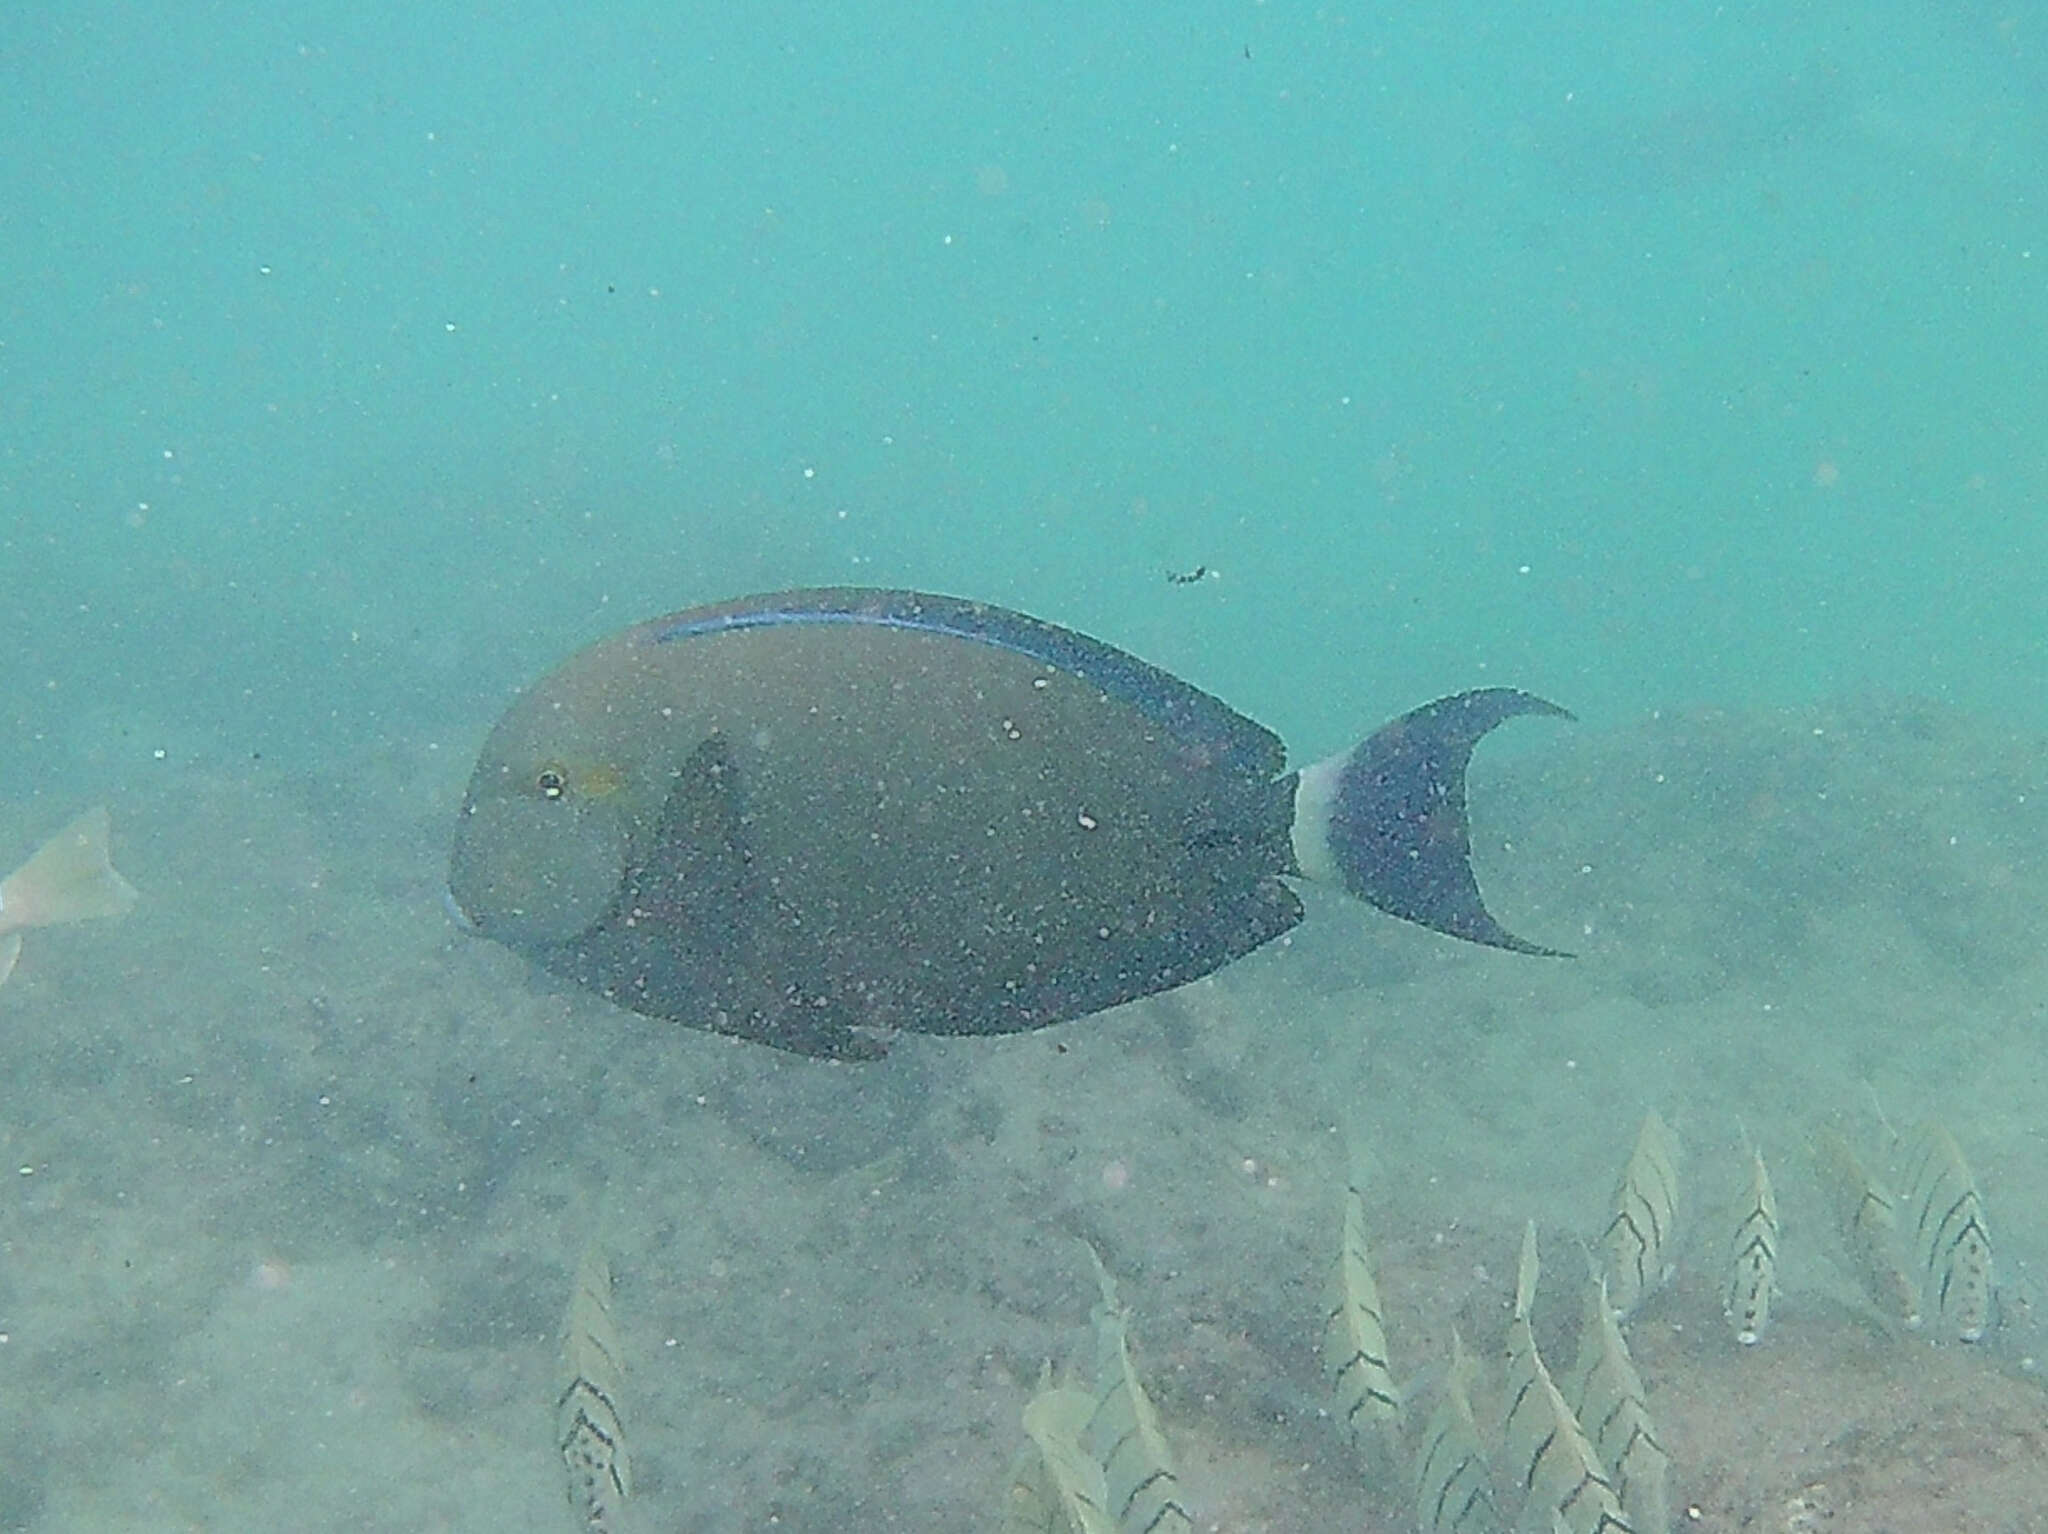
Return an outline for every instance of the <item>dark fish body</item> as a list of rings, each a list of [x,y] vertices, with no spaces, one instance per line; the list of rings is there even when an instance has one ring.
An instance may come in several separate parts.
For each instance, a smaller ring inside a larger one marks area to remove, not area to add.
[[[1543,953],[1503,932],[1484,911],[1469,869],[1462,780],[1472,743],[1505,717],[1563,710],[1506,688],[1463,694],[1417,710],[1331,763],[1289,774],[1278,737],[1195,688],[1099,641],[992,606],[907,592],[830,588],[753,597],[646,622],[579,652],[515,701],[484,745],[463,806],[452,859],[451,895],[475,927],[561,976],[635,1010],[817,1056],[874,1055],[887,1032],[1002,1033],[1046,1026],[1195,980],[1293,927],[1304,913],[1287,879],[1320,874],[1389,912],[1478,942]]]

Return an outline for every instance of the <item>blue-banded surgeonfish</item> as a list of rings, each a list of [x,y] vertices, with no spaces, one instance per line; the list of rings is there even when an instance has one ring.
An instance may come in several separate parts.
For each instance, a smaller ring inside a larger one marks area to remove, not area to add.
[[[1385,912],[1462,939],[1534,955],[1557,952],[1507,933],[1484,908],[1469,862],[1464,775],[1474,744],[1510,716],[1569,714],[1528,692],[1493,687],[1439,699],[1395,720],[1340,756],[1293,773],[1277,736],[1185,682],[1091,637],[987,604],[903,591],[825,588],[749,597],[645,622],[576,653],[511,705],[484,744],[460,811],[449,879],[454,904],[473,927],[572,982],[637,1011],[815,1056],[871,1057],[893,1031],[986,1035],[1040,1028],[1190,982],[1292,929],[1305,914],[1289,879],[1325,878]]]

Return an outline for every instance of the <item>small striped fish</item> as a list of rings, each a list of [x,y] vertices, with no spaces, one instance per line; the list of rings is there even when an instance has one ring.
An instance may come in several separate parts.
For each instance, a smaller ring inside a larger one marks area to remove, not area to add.
[[[1992,1247],[1977,1188],[1958,1146],[1945,1127],[1928,1120],[1909,1136],[1905,1150],[1906,1206],[1922,1277],[1924,1303],[1949,1333],[1966,1342],[1980,1341],[1989,1323],[1992,1289]]]
[[[1452,1360],[1441,1398],[1424,1431],[1416,1462],[1416,1520],[1421,1534],[1501,1534],[1505,1527],[1494,1498],[1491,1473],[1470,1399],[1471,1378],[1478,1365],[1463,1350],[1462,1338],[1454,1327]]]
[[[1912,1330],[1921,1324],[1918,1287],[1905,1271],[1900,1256],[1900,1238],[1893,1197],[1865,1168],[1845,1138],[1832,1128],[1822,1128],[1813,1137],[1813,1150],[1820,1181],[1827,1195],[1837,1231],[1869,1299],[1886,1320]]]
[[[1005,1479],[1005,1490],[999,1526],[1000,1534],[1069,1534],[1069,1525],[1057,1497],[1042,1451],[1034,1444],[1019,1453],[1012,1462]]]
[[[1342,1244],[1327,1306],[1322,1351],[1324,1369],[1330,1385],[1335,1410],[1356,1449],[1369,1461],[1383,1458],[1394,1442],[1402,1409],[1401,1393],[1391,1374],[1381,1302],[1374,1279],[1367,1242],[1361,1176],[1354,1173],[1345,1192]]]
[[[1519,1265],[1514,1309],[1508,1336],[1507,1399],[1503,1435],[1508,1470],[1524,1494],[1521,1527],[1549,1526],[1575,1534],[1632,1534],[1611,1481],[1596,1452],[1538,1354],[1530,1317],[1539,1271],[1534,1222],[1526,1226]]]
[[[1723,1309],[1735,1329],[1738,1342],[1754,1346],[1767,1326],[1777,1286],[1779,1221],[1774,1196],[1762,1155],[1752,1147],[1749,1185],[1738,1206],[1739,1214],[1731,1237],[1728,1280]]]
[[[1108,1493],[1102,1466],[1080,1445],[1079,1433],[1095,1409],[1094,1398],[1079,1388],[1064,1386],[1043,1390],[1024,1408],[1023,1426],[1038,1448],[1057,1510],[1073,1534],[1118,1534],[1116,1522],[1107,1509]]]
[[[596,1534],[616,1530],[620,1509],[631,1493],[630,1466],[618,1406],[623,1367],[616,1331],[611,1318],[612,1274],[602,1246],[593,1241],[580,1261],[565,1319],[561,1366],[562,1387],[557,1400],[558,1443],[567,1473],[568,1498],[582,1526]]]
[[[1633,1313],[1645,1297],[1663,1282],[1669,1270],[1664,1255],[1678,1211],[1677,1142],[1655,1110],[1647,1112],[1613,1197],[1611,1217],[1596,1247],[1611,1302],[1623,1317]]]
[[[1624,1518],[1638,1534],[1667,1534],[1670,1525],[1668,1490],[1668,1457],[1658,1440],[1646,1406],[1646,1394],[1605,1291],[1604,1281],[1596,1274],[1590,1277],[1576,1363],[1565,1394],[1600,1460],[1612,1478]]]
[[[1091,1246],[1101,1296],[1093,1314],[1097,1339],[1096,1390],[1091,1412],[1079,1435],[1079,1442],[1103,1468],[1108,1510],[1122,1534],[1188,1534],[1192,1523],[1181,1502],[1178,1482],[1158,1415],[1132,1365],[1126,1329],[1127,1312],[1118,1302],[1114,1281]]]

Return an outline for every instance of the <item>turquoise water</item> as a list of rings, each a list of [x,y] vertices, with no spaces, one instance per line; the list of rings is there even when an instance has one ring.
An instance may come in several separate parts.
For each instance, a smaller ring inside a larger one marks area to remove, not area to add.
[[[2048,300],[2048,47],[2029,15],[1996,7],[1582,8],[1567,15],[1233,4],[963,12],[792,5],[548,9],[28,7],[0,47],[0,555],[8,572],[0,707],[16,735],[57,736],[90,710],[146,711],[240,750],[322,758],[431,729],[474,736],[514,686],[573,644],[636,617],[750,589],[836,580],[936,587],[1006,601],[1139,649],[1319,752],[1428,693],[1482,679],[1537,685],[1591,715],[1896,691],[2042,719]],[[1178,588],[1163,573],[1204,565],[1218,578]]]
[[[2042,907],[2047,906],[2048,38],[2028,11],[1967,3],[1825,8],[1220,5],[968,8],[16,6],[0,44],[0,872],[99,799],[141,903],[124,921],[29,931],[0,1014],[0,1529],[564,1528],[555,1346],[578,1255],[596,1232],[611,1252],[639,1492],[621,1526],[760,1531],[982,1527],[1045,1361],[1086,1355],[1091,1241],[1114,1274],[1204,1530],[1407,1526],[1337,1451],[1314,1351],[1348,1131],[1385,1167],[1370,1208],[1395,1357],[1422,1378],[1463,1338],[1494,1358],[1523,1220],[1543,1224],[1546,1318],[1575,1311],[1576,1258],[1646,1106],[1685,1144],[1686,1223],[1671,1290],[1631,1326],[1686,1496],[1714,1528],[1836,1507],[1836,1529],[1910,1526],[1920,1504],[2005,1528],[2048,1503],[2039,1453]],[[1480,952],[1321,896],[1298,931],[1199,985],[1065,1028],[1001,1039],[906,1039],[862,1076],[618,1012],[457,929],[442,910],[449,828],[477,745],[517,689],[577,646],[646,616],[754,590],[832,581],[924,587],[1001,601],[1138,652],[1276,729],[1306,761],[1439,692],[1489,682],[1536,688],[1586,723],[1503,730],[1472,779],[1480,880],[1507,926],[1582,955],[1572,965]],[[1979,1349],[1883,1336],[1842,1263],[1808,1136],[1830,1123],[1877,1163],[1891,1116],[1947,1123],[1979,1176],[1998,1238],[1998,1327]],[[1755,1143],[1787,1211],[1784,1315],[1754,1350],[1722,1325],[1719,1213]]]

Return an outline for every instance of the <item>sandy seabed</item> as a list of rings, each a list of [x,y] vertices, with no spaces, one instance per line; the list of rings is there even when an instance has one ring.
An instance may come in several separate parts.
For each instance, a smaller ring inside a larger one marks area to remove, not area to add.
[[[877,1066],[812,1063],[612,1011],[456,929],[440,904],[446,830],[467,764],[428,752],[351,764],[344,788],[249,765],[161,762],[113,791],[117,862],[145,894],[126,921],[35,933],[0,1001],[0,1530],[569,1530],[556,1438],[557,1334],[578,1256],[595,1235],[612,1254],[638,1529],[781,1532],[990,1529],[1042,1364],[1089,1358],[1090,1241],[1115,1274],[1198,1528],[1278,1533],[1412,1528],[1407,1487],[1369,1482],[1321,1409],[1320,1301],[1336,1252],[1348,1130],[1373,1158],[1368,1204],[1396,1371],[1428,1379],[1456,1325],[1484,1357],[1497,1357],[1522,1221],[1536,1220],[1547,1255],[1537,1334],[1567,1359],[1583,1261],[1642,1112],[1656,1106],[1684,1145],[1676,1275],[1628,1328],[1673,1467],[1675,1527],[1717,1530],[2048,1530],[2048,1403],[2035,1370],[2037,1273],[2048,1247],[2048,743],[1916,703],[1890,701],[1789,714],[1674,716],[1487,747],[1471,791],[1483,882],[1508,926],[1581,955],[1555,962],[1473,950],[1324,896],[1292,938],[1186,990],[1048,1032],[1003,1039],[906,1038]],[[2000,1324],[1977,1346],[1886,1332],[1847,1273],[1807,1147],[1830,1122],[1879,1160],[1895,1122],[1946,1123],[1976,1171],[1996,1242]],[[1719,1294],[1746,1135],[1769,1161],[1782,1213],[1783,1297],[1760,1345],[1736,1345]],[[0,807],[0,863],[25,852],[80,807],[45,791]]]

